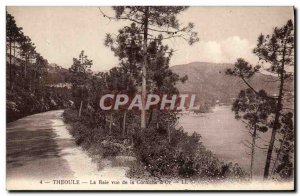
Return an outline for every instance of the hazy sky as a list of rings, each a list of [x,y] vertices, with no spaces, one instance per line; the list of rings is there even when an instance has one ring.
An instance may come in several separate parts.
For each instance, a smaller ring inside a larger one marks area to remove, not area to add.
[[[182,23],[186,24],[192,21],[195,25],[195,29],[199,34],[200,41],[193,46],[189,46],[185,41],[178,39],[168,41],[167,44],[176,51],[171,61],[171,65],[183,64],[195,61],[234,63],[237,57],[242,57],[253,63],[257,63],[257,58],[252,54],[252,50],[256,44],[258,35],[262,33],[264,34],[271,33],[275,26],[282,26],[289,19],[293,19],[293,7],[191,7],[178,17]],[[36,50],[51,63],[56,63],[67,68],[72,64],[72,58],[78,56],[81,50],[84,50],[89,57],[94,61],[93,70],[107,70],[118,64],[118,60],[109,49],[104,46],[105,33],[116,33],[125,23],[121,21],[110,21],[102,16],[97,7],[7,7],[7,11],[15,17],[18,26],[23,27],[24,33],[30,37],[36,46]],[[108,15],[114,15],[113,11],[108,7],[100,8]]]

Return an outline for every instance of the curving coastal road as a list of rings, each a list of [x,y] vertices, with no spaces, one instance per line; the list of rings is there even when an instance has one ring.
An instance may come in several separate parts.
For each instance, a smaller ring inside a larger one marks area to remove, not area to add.
[[[8,124],[7,125],[7,179],[9,180],[18,178],[35,179],[40,179],[60,177],[64,176],[67,177],[72,177],[73,173],[70,169],[67,162],[64,158],[60,145],[64,145],[66,148],[70,147],[74,147],[74,141],[71,139],[60,139],[53,129],[63,125],[54,125],[53,120],[61,120],[62,110],[57,110],[28,116]]]

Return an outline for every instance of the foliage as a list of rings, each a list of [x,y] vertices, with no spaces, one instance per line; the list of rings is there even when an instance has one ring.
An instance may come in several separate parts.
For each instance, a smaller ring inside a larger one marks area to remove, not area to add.
[[[111,48],[111,49],[120,60],[120,65],[128,67],[131,74],[135,77],[136,81],[141,87],[141,93],[142,103],[146,103],[147,91],[151,91],[151,87],[157,85],[161,85],[163,79],[171,80],[165,83],[171,87],[168,91],[177,90],[174,86],[179,79],[178,76],[168,69],[169,60],[173,51],[168,51],[168,47],[162,45],[162,40],[180,37],[187,41],[191,45],[200,40],[198,39],[197,33],[193,31],[194,26],[191,22],[186,26],[182,27],[177,18],[177,15],[187,9],[187,7],[181,6],[115,6],[113,8],[115,12],[115,17],[107,16],[100,10],[104,17],[117,20],[126,20],[132,22],[130,26],[126,26],[119,30],[119,34],[115,39],[109,34],[106,35],[105,45]],[[141,109],[141,127],[142,129],[146,128],[146,112],[144,108]],[[163,89],[158,88],[156,92],[161,93]],[[152,109],[150,115],[151,117],[153,113]],[[169,52],[169,56],[165,55]],[[152,81],[156,79],[156,83]]]
[[[67,89],[61,89],[53,88],[49,87],[44,90],[48,92],[32,93],[28,93],[28,91],[20,87],[15,86],[14,91],[8,90],[7,91],[6,114],[6,121],[11,122],[25,116],[33,114],[57,109],[66,108],[70,106],[69,100],[70,96]]]
[[[134,144],[134,148],[137,158],[140,162],[140,166],[134,165],[132,169],[129,173],[133,177],[140,177],[140,175],[148,175],[144,172],[140,172],[141,167],[149,173],[149,176],[153,176],[159,178],[186,178],[208,180],[230,179],[239,180],[245,179],[247,175],[244,171],[235,164],[233,167],[231,163],[227,164],[220,161],[216,156],[206,149],[200,141],[201,136],[195,133],[189,136],[187,133],[182,130],[173,129],[171,136],[171,144],[166,139],[166,133],[153,129],[148,129],[143,132],[143,135],[135,135]]]
[[[235,100],[233,104],[232,109],[235,113],[237,119],[243,118],[241,119],[246,120],[246,124],[248,128],[253,130],[255,126],[258,131],[265,132],[268,130],[268,117],[274,112],[274,108],[275,102],[276,101],[268,99],[268,95],[267,94],[264,90],[259,90],[258,95],[255,93],[250,89],[245,89],[247,90],[242,90],[239,94],[237,99]]]
[[[164,34],[165,35],[164,39],[170,39],[170,37],[178,37],[182,38],[186,40],[191,44],[196,43],[199,39],[196,32],[193,31],[194,25],[193,23],[188,23],[185,27],[177,20],[177,15],[184,11],[189,7],[185,6],[114,6],[113,8],[115,12],[115,17],[108,16],[103,13],[103,16],[110,19],[125,20],[131,21],[137,25],[141,26],[145,24],[145,18],[147,18],[147,24],[149,32],[159,33],[160,35]],[[139,28],[140,32],[143,33],[143,28]]]
[[[294,130],[293,113],[291,112],[287,112],[282,115],[281,122],[282,126],[278,133],[282,135],[282,137],[283,138],[279,139],[280,144],[280,147],[276,150],[277,156],[274,165],[274,173],[277,173],[282,179],[287,180],[291,179],[294,176],[293,171],[294,166],[293,162],[294,158],[293,153],[294,155],[294,137],[295,139]],[[276,162],[280,162],[277,166]]]
[[[288,20],[284,26],[280,28],[276,27],[271,35],[265,35],[261,34],[258,38],[258,40],[256,48],[253,51],[259,58],[262,63],[270,63],[270,67],[267,70],[271,72],[279,74],[283,74],[285,79],[290,78],[293,74],[288,72],[284,69],[288,66],[294,66],[294,25],[292,20]]]
[[[77,109],[79,109],[80,105],[82,104],[87,105],[89,101],[87,98],[88,98],[89,89],[87,87],[87,83],[90,78],[92,74],[91,69],[90,69],[93,63],[92,60],[88,59],[87,55],[85,55],[83,49],[80,53],[78,58],[73,58],[73,63],[69,69],[70,75],[68,79],[66,80],[72,84],[72,92],[73,100]]]
[[[90,122],[86,121],[89,118],[82,116],[84,117],[78,117],[76,110],[68,109],[63,113],[65,122],[71,126],[70,132],[76,140],[76,144],[81,146],[88,151],[93,154],[98,155],[102,157],[108,157],[120,155],[132,155],[132,150],[131,150],[129,141],[123,138],[118,137],[110,135],[108,135],[107,131],[101,127],[97,128],[92,128]]]
[[[106,82],[111,93],[125,93],[132,97],[137,93],[137,89],[142,85],[142,71],[143,57],[142,46],[143,38],[139,32],[141,30],[136,23],[132,23],[130,26],[126,26],[119,30],[119,34],[115,39],[109,34],[106,36],[105,45],[111,48],[115,55],[119,57],[120,63],[120,67],[117,67],[110,70]],[[149,40],[147,47],[147,91],[150,93],[154,93],[159,95],[166,94],[171,95],[179,93],[175,85],[179,82],[184,82],[187,80],[187,76],[181,77],[173,72],[169,67],[170,59],[173,53],[168,46],[163,44],[163,40],[162,36],[158,36],[157,39]],[[152,109],[148,113],[147,128],[155,123],[159,127],[159,119],[165,116],[165,120],[169,119],[173,119],[174,114],[170,110],[168,112]],[[156,122],[153,120],[156,115]],[[173,120],[171,124],[175,123]]]

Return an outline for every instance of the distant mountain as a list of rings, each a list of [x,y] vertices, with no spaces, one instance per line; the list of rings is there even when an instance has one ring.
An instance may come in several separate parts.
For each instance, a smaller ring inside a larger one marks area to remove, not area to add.
[[[223,103],[227,104],[231,103],[233,98],[235,98],[241,90],[247,88],[247,87],[242,80],[236,77],[229,76],[225,74],[226,69],[233,68],[233,64],[214,63],[198,62],[194,62],[188,64],[171,66],[171,68],[173,71],[181,76],[188,75],[188,80],[184,83],[179,83],[177,86],[181,94],[185,93],[192,94],[196,94],[198,100],[197,104],[214,104],[218,100]],[[258,90],[262,89],[266,90],[269,94],[275,94],[278,84],[274,82],[267,82],[271,80],[275,80],[273,76],[258,73],[251,79],[250,84],[252,85]]]
[[[68,78],[70,74],[68,69],[62,67],[54,63],[52,63],[47,66],[47,84],[49,85],[65,83],[67,78]]]

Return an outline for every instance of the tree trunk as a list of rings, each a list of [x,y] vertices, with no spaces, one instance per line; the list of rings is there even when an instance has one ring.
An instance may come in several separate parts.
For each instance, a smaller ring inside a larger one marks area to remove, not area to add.
[[[252,139],[251,154],[251,158],[250,173],[250,177],[252,180],[253,176],[254,160],[255,152],[256,135],[257,134],[256,131],[256,125],[254,125],[254,130],[252,135]]]
[[[153,109],[150,110],[150,114],[147,124],[146,128],[147,127],[148,128],[152,120],[153,114]]]
[[[281,104],[282,104],[283,91],[284,81],[284,71],[285,57],[285,53],[286,49],[284,46],[283,53],[282,65],[280,75],[280,83],[278,99],[276,109],[275,118],[272,130],[272,133],[268,149],[266,162],[264,170],[264,179],[268,179],[269,175],[269,170],[271,162],[274,145],[276,134],[276,132],[278,128],[280,113],[282,108]]]
[[[81,117],[82,108],[83,102],[82,100],[80,103],[80,106],[78,116]]]
[[[14,42],[14,47],[13,46],[14,50],[14,55],[12,56],[16,57],[15,53],[16,49],[16,45],[15,44],[17,42]]]
[[[111,112],[110,116],[110,120],[109,129],[109,135],[111,135],[112,131],[112,123],[113,117]]]
[[[35,92],[37,88],[36,87],[36,79],[37,75],[36,71],[34,71],[33,84],[33,91]]]
[[[27,66],[28,58],[29,57],[25,56],[25,60],[24,73],[24,77],[26,80],[27,74]]]
[[[11,89],[13,89],[14,85],[13,84],[14,82],[15,72],[11,66],[12,72],[12,79],[11,83],[12,83]],[[14,55],[13,55],[16,59],[16,53],[15,55],[16,52],[16,43],[14,40],[13,53]]]
[[[168,120],[167,124],[168,138],[169,143],[171,143],[171,132],[169,120]]]
[[[161,111],[157,110],[158,114],[157,113],[156,124],[156,129],[159,129],[159,122],[160,116],[160,112]]]
[[[37,79],[37,89],[39,89],[40,81],[40,76],[38,74]]]
[[[145,129],[146,127],[146,113],[145,108],[147,92],[146,89],[146,75],[148,63],[147,60],[148,60],[147,56],[147,45],[148,27],[148,19],[149,7],[146,6],[145,9],[144,22],[143,26],[144,30],[143,49],[143,56],[142,75],[142,101],[141,120],[141,129]]]
[[[123,123],[122,136],[124,137],[125,136],[126,128],[126,111],[125,109],[123,119]]]
[[[10,40],[9,47],[9,79],[10,89],[12,89],[12,43]]]
[[[275,160],[274,163],[272,170],[271,175],[275,175],[274,174],[276,170],[276,168],[277,162],[279,158],[283,147],[283,143],[285,142],[286,134],[284,134],[282,141],[280,145],[280,147]]]
[[[32,74],[29,73],[29,91],[33,90],[32,89],[32,75],[34,74],[30,73]]]

